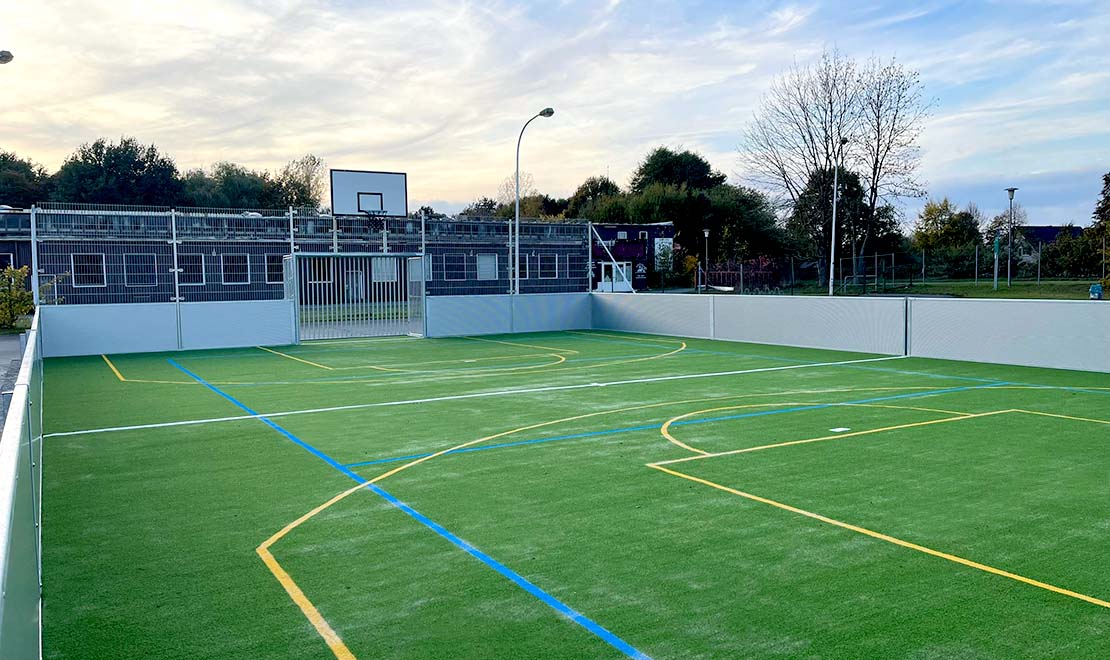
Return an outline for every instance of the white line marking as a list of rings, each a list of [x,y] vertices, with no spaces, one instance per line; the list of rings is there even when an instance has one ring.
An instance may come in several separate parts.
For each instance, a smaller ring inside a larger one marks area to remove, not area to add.
[[[264,418],[273,418],[295,415],[345,411],[457,400],[583,389],[587,388],[649,383],[728,376],[809,368],[835,366],[905,359],[906,355],[845,361],[803,364],[730,371],[642,378],[618,381],[492,391],[425,398],[349,405],[249,415],[124,426],[47,434],[43,437],[61,437],[124,431],[173,427]]]
[[[832,432],[839,433],[848,431],[852,430],[848,427],[839,427],[830,429],[828,430]]]

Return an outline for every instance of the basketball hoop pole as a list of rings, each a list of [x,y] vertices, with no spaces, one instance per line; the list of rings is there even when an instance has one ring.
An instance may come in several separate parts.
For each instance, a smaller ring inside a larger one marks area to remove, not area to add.
[[[518,296],[520,292],[519,284],[520,208],[520,149],[524,131],[533,120],[540,117],[550,117],[555,113],[552,108],[546,107],[527,121],[522,128],[519,135],[516,150],[515,189],[515,217],[513,234],[510,246],[512,252],[511,265],[512,263],[511,292]]]

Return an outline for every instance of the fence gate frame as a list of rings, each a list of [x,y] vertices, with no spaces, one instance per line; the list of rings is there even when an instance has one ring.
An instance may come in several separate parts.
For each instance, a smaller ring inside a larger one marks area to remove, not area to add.
[[[421,253],[377,252],[298,252],[283,257],[285,299],[292,303],[297,342],[320,339],[338,339],[386,336],[425,336],[425,279],[424,257]],[[358,295],[352,297],[351,273],[359,273]],[[382,260],[389,262],[382,267]]]

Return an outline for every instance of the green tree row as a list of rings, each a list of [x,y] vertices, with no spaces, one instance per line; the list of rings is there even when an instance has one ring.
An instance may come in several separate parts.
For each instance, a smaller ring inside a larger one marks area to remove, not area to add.
[[[163,206],[190,206],[236,208],[256,208],[311,207],[320,205],[325,184],[326,168],[322,160],[310,154],[292,161],[276,172],[257,171],[229,162],[218,163],[207,169],[195,169],[181,173],[172,158],[162,153],[153,145],[145,145],[130,136],[111,143],[102,138],[78,147],[53,174],[41,166],[13,153],[0,151],[0,204],[27,209],[34,203],[48,201],[76,203]]]

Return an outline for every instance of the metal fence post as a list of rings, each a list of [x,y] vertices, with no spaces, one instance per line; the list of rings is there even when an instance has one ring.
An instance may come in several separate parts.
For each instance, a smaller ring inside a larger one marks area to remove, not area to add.
[[[338,254],[339,250],[338,241],[338,237],[337,218],[333,211],[331,218],[332,220],[332,252]]]
[[[289,252],[291,256],[295,251],[295,230],[293,206],[291,204],[288,209],[289,233]]]
[[[592,232],[592,222],[587,222],[587,236],[588,240],[587,247],[587,256],[588,260],[587,275],[587,293],[591,293],[592,287],[593,263],[592,258],[592,243],[593,239]]]
[[[1037,259],[1037,284],[1040,285],[1041,279],[1041,262],[1044,244],[1043,245],[1043,241],[1040,241],[1038,250]]]
[[[975,247],[974,268],[974,284],[977,286],[979,282],[979,246],[977,242],[974,247]]]
[[[184,349],[182,331],[181,305],[182,299],[180,288],[180,274],[178,242],[176,227],[176,209],[171,209],[170,214],[171,236],[170,244],[171,244],[173,280],[174,291],[173,300],[175,304],[176,314],[177,349]]]
[[[30,220],[31,224],[30,230],[31,232],[31,285],[33,297],[33,303],[36,308],[40,305],[38,252],[37,229],[37,206],[32,204]]]
[[[926,253],[925,249],[922,249],[922,269],[921,273],[922,275],[921,282],[924,286],[926,279]]]

